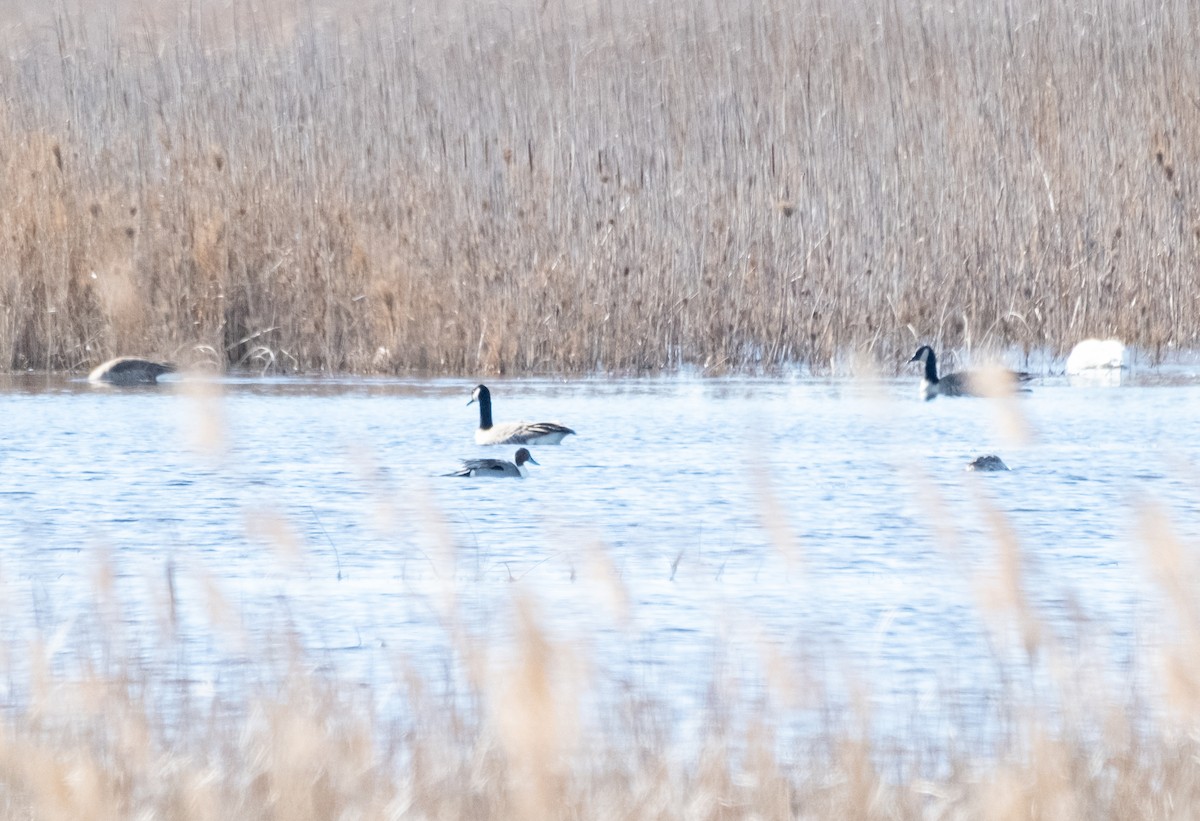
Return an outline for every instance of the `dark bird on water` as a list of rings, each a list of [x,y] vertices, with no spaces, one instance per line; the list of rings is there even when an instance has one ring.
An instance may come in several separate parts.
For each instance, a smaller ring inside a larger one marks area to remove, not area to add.
[[[175,372],[176,368],[173,364],[156,362],[134,357],[118,357],[100,364],[88,374],[88,382],[123,386],[156,384],[159,376]]]

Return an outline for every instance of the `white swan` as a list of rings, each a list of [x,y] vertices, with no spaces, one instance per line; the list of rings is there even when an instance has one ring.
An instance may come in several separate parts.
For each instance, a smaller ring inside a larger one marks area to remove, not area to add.
[[[1127,366],[1125,345],[1118,339],[1102,339],[1088,338],[1074,346],[1066,362],[1066,374],[1073,375],[1092,370],[1103,370],[1120,369]]]

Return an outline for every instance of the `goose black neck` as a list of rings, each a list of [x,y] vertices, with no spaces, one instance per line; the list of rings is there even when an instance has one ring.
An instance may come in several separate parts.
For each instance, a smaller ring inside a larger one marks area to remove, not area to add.
[[[936,356],[931,348],[927,348],[924,362],[925,372],[925,380],[932,384],[936,384],[939,380],[937,370]]]
[[[485,387],[481,386],[478,391],[478,401],[480,412],[480,429],[487,430],[493,426],[492,411],[490,395],[490,391]]]

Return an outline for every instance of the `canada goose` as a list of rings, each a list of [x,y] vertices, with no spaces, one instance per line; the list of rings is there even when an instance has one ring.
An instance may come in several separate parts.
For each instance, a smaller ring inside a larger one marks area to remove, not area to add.
[[[500,459],[488,458],[463,460],[459,470],[445,475],[453,477],[474,478],[526,478],[528,474],[525,464],[538,464],[526,448],[519,448],[515,454],[515,463]]]
[[[987,375],[965,372],[951,373],[938,377],[936,355],[929,345],[920,346],[909,362],[924,362],[924,370],[921,386],[921,399],[930,400],[939,395],[952,397],[967,396],[984,396],[996,392],[989,389]],[[1031,374],[1022,372],[1002,371],[1003,378],[1015,383],[1033,378]]]
[[[176,368],[171,364],[154,362],[134,357],[118,357],[100,364],[88,374],[88,382],[123,386],[156,384],[159,375],[175,372]]]
[[[537,444],[542,445],[559,444],[566,435],[575,433],[573,430],[555,422],[541,422],[535,423],[521,422],[493,425],[490,392],[486,386],[479,385],[474,389],[469,405],[478,401],[480,409],[480,424],[475,434],[475,443],[483,445],[518,444]]]
[[[986,455],[980,456],[968,463],[966,469],[972,471],[980,471],[989,472],[1006,471],[1010,470],[1006,464],[996,455]]]

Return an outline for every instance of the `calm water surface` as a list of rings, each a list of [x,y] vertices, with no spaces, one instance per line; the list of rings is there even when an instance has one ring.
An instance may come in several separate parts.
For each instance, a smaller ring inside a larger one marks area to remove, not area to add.
[[[539,463],[527,481],[467,481],[440,477],[467,456],[512,456],[513,448],[475,447],[476,408],[466,406],[473,383],[461,380],[227,380],[207,399],[177,383],[154,390],[98,390],[78,381],[15,376],[0,383],[0,599],[7,636],[50,636],[64,665],[95,624],[100,568],[112,573],[99,608],[135,640],[172,627],[184,651],[172,660],[177,675],[221,687],[253,675],[254,660],[280,651],[280,631],[295,631],[313,661],[336,675],[390,692],[398,659],[436,678],[446,674],[451,623],[501,652],[511,637],[514,592],[534,600],[543,625],[608,680],[655,693],[686,711],[703,699],[716,675],[755,696],[775,655],[823,681],[822,703],[838,703],[852,685],[864,685],[877,712],[902,726],[916,710],[985,711],[1015,686],[1000,662],[1025,656],[1007,621],[992,617],[1004,542],[985,510],[995,508],[1023,549],[1023,592],[1056,653],[1090,652],[1117,679],[1141,666],[1170,629],[1136,511],[1153,499],[1189,547],[1200,533],[1196,466],[1200,453],[1200,384],[1184,373],[1132,386],[1086,388],[1048,378],[1015,403],[1032,437],[1018,443],[1002,429],[1010,417],[985,400],[918,401],[913,378],[870,384],[846,380],[672,379],[491,382],[497,421],[558,419],[580,432],[560,446],[533,448]],[[967,474],[967,460],[995,451],[1014,469],[1006,474]]]

